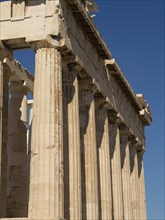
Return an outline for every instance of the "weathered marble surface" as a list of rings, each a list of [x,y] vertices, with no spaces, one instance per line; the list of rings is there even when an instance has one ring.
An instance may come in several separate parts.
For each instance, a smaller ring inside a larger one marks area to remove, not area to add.
[[[0,220],[101,220],[133,220],[146,220],[146,211],[144,178],[143,155],[145,148],[145,140],[144,127],[152,122],[150,109],[142,94],[135,94],[118,65],[115,61],[98,31],[95,27],[89,13],[98,9],[91,1],[73,0],[29,0],[13,1],[0,2],[0,27],[1,31],[0,40]],[[25,49],[32,48],[35,52],[35,73],[34,77],[14,59],[13,54],[14,49]],[[33,94],[33,101],[28,105],[27,94],[30,90]]]

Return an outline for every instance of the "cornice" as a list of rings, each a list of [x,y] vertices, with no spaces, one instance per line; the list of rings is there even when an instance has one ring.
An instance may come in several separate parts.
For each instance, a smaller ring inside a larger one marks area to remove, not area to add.
[[[92,44],[95,46],[98,53],[100,57],[101,57],[104,59],[111,59],[112,57],[112,56],[108,48],[101,35],[95,26],[89,14],[86,9],[84,4],[79,0],[65,0],[68,4],[74,16],[81,26],[84,31],[88,36]]]

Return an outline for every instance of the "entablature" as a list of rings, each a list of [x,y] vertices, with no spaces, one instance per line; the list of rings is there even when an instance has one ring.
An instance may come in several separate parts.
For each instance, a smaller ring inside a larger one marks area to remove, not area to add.
[[[9,75],[9,80],[12,81],[22,81],[24,85],[24,86],[27,90],[28,91],[33,92],[34,80],[34,78],[32,74],[28,72],[28,70],[21,65],[16,59],[14,59],[12,52],[9,48],[5,46],[1,40],[0,42],[0,59],[2,62],[4,67],[7,71]]]
[[[119,85],[122,89],[124,93],[128,98],[130,102],[134,107],[137,112],[139,112],[142,108],[142,107],[138,101],[135,94],[132,89],[130,85],[124,76],[124,75],[121,70],[117,63],[116,63],[115,59],[110,59],[112,60],[105,60],[105,65],[109,70],[110,72],[114,77],[119,84]]]
[[[126,79],[119,66],[116,62],[115,59],[112,59],[112,56],[101,36],[94,25],[94,24],[91,19],[89,14],[82,3],[84,1],[76,0],[67,0],[69,6],[76,20],[78,21],[85,33],[89,38],[91,42],[95,47],[97,51],[99,56],[104,59],[105,59],[105,65],[113,75],[116,80],[132,106],[133,106],[135,110],[140,116],[142,120],[145,125],[150,124],[151,119],[150,115],[147,114],[147,110],[143,107],[136,96],[136,95],[130,85]]]
[[[9,70],[11,74],[9,79],[11,80],[9,81],[23,81],[24,87],[27,88],[27,91],[33,92],[34,83],[34,79],[33,75],[29,73],[27,69],[23,67],[22,66],[18,61],[13,58],[11,59],[12,58],[8,59],[10,58],[5,58],[3,61],[4,66],[6,66]]]
[[[126,125],[134,130],[134,134],[142,140],[145,136],[143,131],[144,125],[149,124],[151,119],[147,113],[147,109],[141,103],[138,99],[116,63],[98,31],[94,25],[92,20],[81,0],[62,0],[56,5],[57,1],[51,1],[43,0],[41,5],[41,1],[29,1],[28,4],[18,5],[13,2],[13,4],[9,1],[5,4],[10,4],[10,8],[16,6],[18,10],[17,14],[12,12],[9,19],[5,18],[5,14],[3,13],[0,20],[2,29],[2,33],[0,39],[11,49],[18,49],[26,47],[30,47],[35,50],[41,47],[52,47],[59,48],[64,58],[67,52],[73,55],[76,61],[81,67],[85,74],[83,75],[88,75],[95,83],[99,92],[110,102],[112,109],[123,117]],[[6,61],[12,70],[17,66],[19,71],[18,64],[6,58]],[[28,17],[26,14],[26,9],[23,18],[21,13],[22,7],[33,7],[28,9]],[[2,58],[9,56],[6,52],[11,56],[10,51],[4,51],[3,49]],[[109,71],[113,76],[113,81],[108,77]],[[49,9],[46,9],[49,3]],[[0,5],[4,6],[1,2]]]
[[[16,1],[8,1],[0,2],[0,26],[1,30],[0,35],[0,40],[1,40],[12,49],[18,49],[29,48],[29,42],[34,41],[42,40],[46,39],[48,35],[53,36],[59,37],[59,10],[60,12],[59,6],[59,2],[52,0],[48,1],[48,0],[39,1],[29,0],[27,1],[21,1],[20,3]]]
[[[110,52],[104,41],[99,32],[96,28],[92,20],[83,3],[83,1],[79,0],[68,0],[65,2],[67,2],[76,19],[79,23],[84,31],[88,36],[92,43],[96,48],[99,55],[101,57],[104,59],[111,59],[112,57]],[[95,11],[97,11],[97,6],[92,4],[93,1],[89,0],[91,1],[86,1],[87,3],[87,5],[93,5],[92,9],[93,8],[95,8]]]

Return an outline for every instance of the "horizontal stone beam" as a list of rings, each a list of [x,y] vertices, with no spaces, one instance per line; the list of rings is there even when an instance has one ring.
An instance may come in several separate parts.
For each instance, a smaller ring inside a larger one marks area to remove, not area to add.
[[[15,49],[22,49],[31,47],[27,43],[33,41],[37,41],[46,39],[47,35],[59,37],[60,33],[59,24],[59,9],[57,1],[18,1],[20,2],[14,1],[4,1],[0,3],[0,39],[7,44],[10,48]],[[32,2],[33,2],[33,7],[31,6]]]
[[[121,87],[122,87],[124,93],[128,96],[131,101],[132,104],[138,109],[140,116],[142,120],[145,125],[150,125],[152,121],[151,112],[147,103],[144,98],[142,94],[135,94],[132,89],[128,82],[124,76],[124,75],[115,60],[116,59],[110,59],[112,60],[107,60],[105,61],[105,65],[107,66],[110,71],[119,82]]]
[[[33,92],[34,80],[34,79],[33,75],[29,73],[26,69],[22,67],[20,63],[13,58],[9,58],[7,57],[3,60],[3,64],[7,66],[7,69],[8,67],[11,73],[11,75],[10,80],[15,81],[21,80],[24,81],[24,84],[29,91]]]
[[[111,59],[112,57],[111,53],[108,48],[101,35],[96,29],[96,28],[89,14],[83,6],[82,1],[74,0],[67,0],[66,2],[68,3],[76,19],[81,26],[81,27],[86,33],[91,41],[92,44],[95,45],[98,55],[104,59]],[[93,11],[94,8],[96,9],[94,11],[97,11],[97,5],[92,1],[90,0],[86,2],[86,7],[87,7],[89,11]],[[91,4],[91,9],[90,7]]]
[[[12,50],[10,50],[0,39],[0,60],[3,61],[3,64],[6,65],[7,68],[9,68],[11,75],[12,80],[14,81],[23,80],[26,87],[26,88],[32,92],[33,90],[34,78],[26,69],[22,67],[20,63],[13,58]]]
[[[114,76],[115,77],[118,82],[119,80],[119,85],[121,86],[123,91],[128,97],[130,101],[137,110],[138,111],[139,111],[143,108],[142,107],[139,102],[137,98],[135,93],[133,91],[130,85],[126,79],[120,68],[116,62],[115,59],[110,59],[112,60],[105,60],[105,65]]]

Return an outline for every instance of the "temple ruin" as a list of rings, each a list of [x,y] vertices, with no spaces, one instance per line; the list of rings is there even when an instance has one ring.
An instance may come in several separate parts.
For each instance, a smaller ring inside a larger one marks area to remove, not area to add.
[[[143,155],[145,151],[145,137],[144,128],[152,122],[150,109],[142,94],[135,94],[106,45],[94,24],[92,13],[97,11],[97,5],[91,0],[12,0],[0,2],[0,220],[110,220],[146,220],[146,210]],[[13,51],[30,48],[35,51],[35,75],[26,70],[13,56]],[[33,98],[27,99],[30,92]]]

